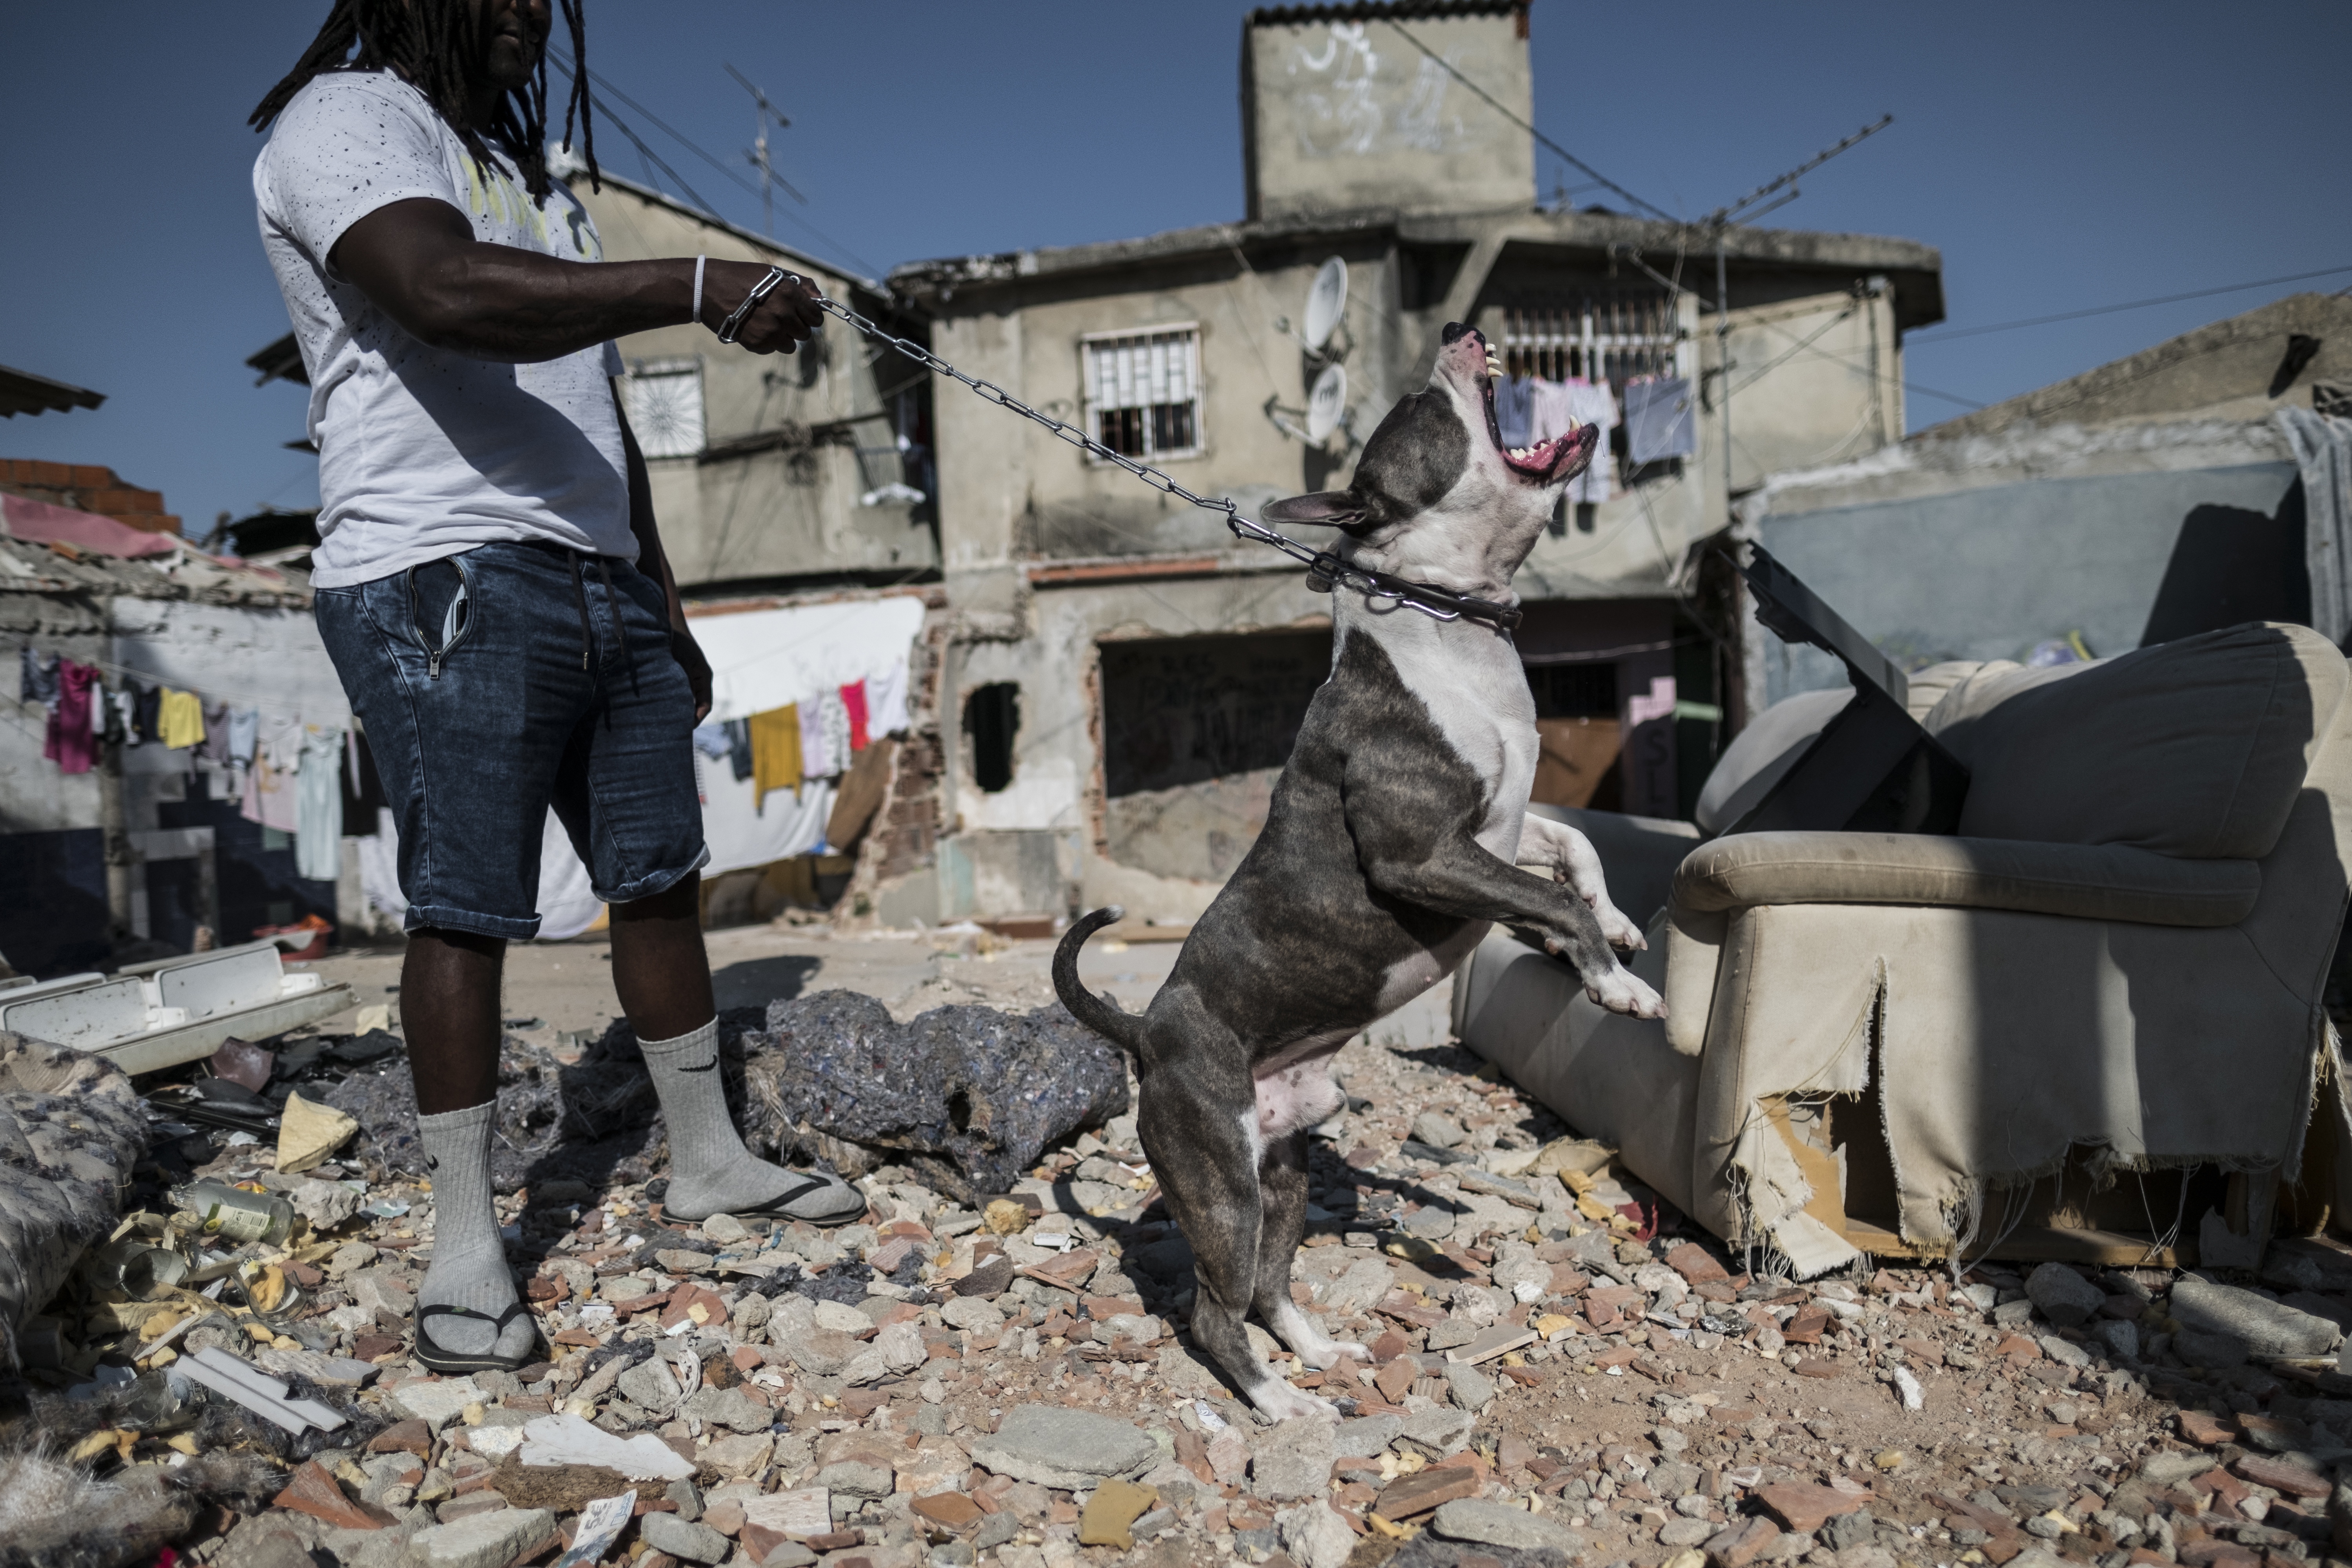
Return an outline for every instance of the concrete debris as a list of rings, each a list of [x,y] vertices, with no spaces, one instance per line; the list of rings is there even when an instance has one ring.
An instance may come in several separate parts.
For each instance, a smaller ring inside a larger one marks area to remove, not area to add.
[[[2192,1273],[2181,1279],[2172,1289],[2170,1313],[2189,1331],[2236,1342],[2248,1354],[2293,1358],[2324,1356],[2344,1342],[2344,1331],[2335,1322],[2265,1296]]]
[[[1097,1127],[1129,1109],[1126,1066],[1116,1051],[1055,1004],[1022,1016],[972,1005],[936,1008],[902,1026],[872,996],[835,990],[771,1005],[763,1037],[747,1049],[744,1075],[751,1103],[745,1132],[755,1148],[793,1150],[814,1134],[884,1152],[922,1173],[928,1184],[962,1202],[1011,1190],[1048,1144],[1081,1129]]]
[[[2035,1307],[2053,1323],[2070,1327],[2082,1325],[2103,1309],[2107,1295],[2072,1267],[2050,1260],[2036,1267],[2025,1280],[2026,1294]]]
[[[1193,1256],[1157,1204],[1121,1062],[1063,1054],[1068,1024],[1010,987],[967,1009],[937,986],[898,1014],[839,992],[727,1016],[721,1067],[755,1136],[855,1164],[869,1213],[835,1231],[728,1215],[686,1225],[662,1212],[662,1128],[625,1026],[558,1043],[519,1029],[501,1052],[499,1216],[542,1335],[541,1358],[515,1372],[435,1377],[415,1362],[409,1319],[435,1237],[432,1194],[409,1161],[405,1064],[347,1063],[301,1093],[351,1113],[362,1133],[311,1172],[282,1173],[272,1141],[162,1133],[173,1180],[214,1179],[288,1200],[298,1217],[281,1244],[221,1248],[272,1310],[177,1289],[140,1304],[61,1299],[21,1337],[54,1448],[109,1479],[175,1474],[234,1449],[267,1473],[228,1512],[175,1503],[174,1543],[195,1563],[300,1568],[316,1552],[358,1568],[645,1562],[660,1568],[1098,1568],[1285,1558],[1299,1568],[1898,1568],[1902,1565],[2268,1568],[2352,1541],[2352,1384],[2320,1364],[2352,1314],[2352,1269],[2305,1250],[2267,1270],[2273,1295],[2152,1268],[1891,1268],[1798,1282],[1701,1235],[1615,1162],[1460,1051],[1349,1044],[1335,1063],[1348,1101],[1310,1142],[1307,1231],[1290,1295],[1317,1330],[1370,1352],[1318,1371],[1254,1322],[1250,1342],[1272,1371],[1336,1415],[1262,1423],[1191,1344]],[[962,1102],[987,1140],[958,1139],[953,1088],[878,1085],[881,1051],[914,1051],[943,1073],[1010,1061],[1036,1097]],[[219,1357],[349,1422],[298,1438],[193,1375]],[[309,1043],[272,1042],[275,1094]],[[823,1049],[823,1072],[777,1066]]]

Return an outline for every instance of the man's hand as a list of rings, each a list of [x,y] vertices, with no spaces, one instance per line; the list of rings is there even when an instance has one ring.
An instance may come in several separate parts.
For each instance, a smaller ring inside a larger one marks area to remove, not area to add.
[[[713,676],[710,667],[689,631],[683,626],[674,626],[671,634],[671,645],[673,655],[686,674],[695,704],[695,721],[698,727],[707,719],[713,706]]]
[[[693,258],[583,264],[476,239],[467,216],[443,200],[417,197],[389,203],[354,222],[332,247],[329,265],[412,336],[436,347],[494,363],[541,363],[632,333],[685,322],[691,312]],[[769,293],[738,334],[741,346],[756,353],[787,352],[814,334],[822,316],[808,288],[785,281]],[[765,264],[714,260],[706,263],[700,320],[715,330],[768,273]]]
[[[737,343],[756,353],[792,352],[795,346],[814,337],[824,319],[813,286],[794,275],[782,280],[762,299],[738,332]],[[706,264],[701,321],[715,331],[765,278],[769,269],[766,264],[710,260]]]

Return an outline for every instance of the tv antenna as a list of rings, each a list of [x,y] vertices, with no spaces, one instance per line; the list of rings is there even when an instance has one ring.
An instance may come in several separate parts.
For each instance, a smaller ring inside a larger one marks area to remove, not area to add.
[[[791,122],[772,103],[761,89],[729,63],[721,63],[730,75],[752,96],[755,103],[755,137],[752,146],[744,153],[747,159],[758,172],[763,209],[763,232],[772,235],[772,189],[780,187],[795,201],[805,205],[807,198],[774,172],[770,156],[769,129],[772,123],[778,130],[788,128]]]

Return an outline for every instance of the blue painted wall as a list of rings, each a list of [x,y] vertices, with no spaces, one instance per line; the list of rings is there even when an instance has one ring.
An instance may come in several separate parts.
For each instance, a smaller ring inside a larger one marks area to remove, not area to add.
[[[2301,483],[2292,462],[2025,481],[1913,499],[1767,516],[1759,528],[1762,543],[1900,665],[1914,668],[1943,659],[2021,658],[2037,643],[2077,630],[2099,657],[2249,619],[2305,620],[2309,613]],[[1819,649],[1786,647],[1762,634],[1768,699],[1846,684],[1843,667]]]

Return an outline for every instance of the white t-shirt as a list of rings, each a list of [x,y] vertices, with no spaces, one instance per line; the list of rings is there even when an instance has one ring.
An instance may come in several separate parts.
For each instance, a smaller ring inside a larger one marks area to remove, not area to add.
[[[421,197],[441,200],[467,215],[477,239],[579,262],[601,259],[601,243],[585,209],[560,182],[542,209],[530,200],[511,163],[494,153],[489,180],[422,93],[388,71],[322,74],[302,89],[280,114],[253,174],[263,243],[286,300],[310,384],[308,433],[320,450],[321,506],[312,581],[320,587],[350,586],[493,542],[545,540],[583,552],[634,560],[624,450],[609,379],[622,371],[617,349],[609,342],[540,363],[509,364],[478,360],[417,341],[326,265],[333,245],[355,221],[388,203]]]

